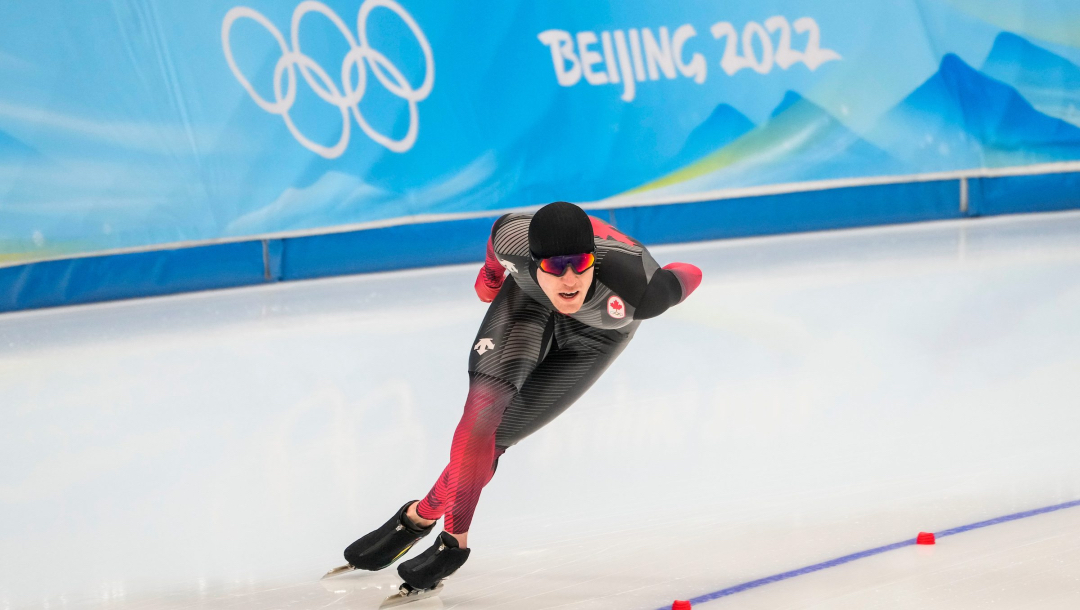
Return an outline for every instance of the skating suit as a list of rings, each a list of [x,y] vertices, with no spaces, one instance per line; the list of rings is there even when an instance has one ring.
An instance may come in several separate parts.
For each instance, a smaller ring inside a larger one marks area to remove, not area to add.
[[[492,303],[472,345],[469,361],[470,388],[463,415],[454,433],[450,461],[435,485],[417,507],[418,515],[429,520],[445,516],[444,529],[453,534],[468,532],[480,492],[494,474],[499,457],[514,444],[544,426],[574,403],[597,379],[629,343],[641,320],[657,316],[684,299],[700,284],[701,272],[691,264],[675,263],[661,268],[642,244],[592,216],[595,250],[594,280],[579,311],[569,315],[559,313],[536,281],[537,267],[529,251],[528,230],[532,214],[508,214],[495,222],[488,242],[486,260],[474,285],[481,300]]]

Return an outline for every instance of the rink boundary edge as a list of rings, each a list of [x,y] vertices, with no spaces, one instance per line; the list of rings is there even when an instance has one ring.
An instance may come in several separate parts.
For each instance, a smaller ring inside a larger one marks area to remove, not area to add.
[[[777,582],[849,563],[854,561],[917,544],[917,537],[854,553],[797,569],[739,584],[689,599],[692,605],[704,603]],[[1080,506],[1080,499],[1054,505],[1020,512],[936,532],[934,536],[937,540],[969,531],[1070,508]],[[668,610],[671,606],[664,606],[654,610]]]
[[[325,234],[261,239],[36,262],[0,268],[0,312],[15,311],[287,281],[481,261],[488,231],[498,212],[488,216],[399,225]],[[970,178],[869,185],[693,202],[604,208],[590,205],[588,211],[649,245],[1020,213],[1059,211],[1080,208],[1080,172]]]

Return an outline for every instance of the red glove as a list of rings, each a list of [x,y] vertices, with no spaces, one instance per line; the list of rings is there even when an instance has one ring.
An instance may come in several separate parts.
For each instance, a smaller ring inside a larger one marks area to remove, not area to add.
[[[490,237],[487,243],[485,264],[481,268],[474,286],[477,294],[481,301],[489,303],[495,298],[505,280],[505,270],[495,255]]]
[[[502,281],[498,286],[492,287],[487,283],[488,271],[486,267],[482,267],[479,272],[474,287],[477,294],[481,301],[488,303],[492,302],[501,287]]]
[[[683,301],[700,285],[702,277],[702,273],[700,269],[691,264],[675,262],[664,266],[663,269],[670,271],[675,274],[682,288],[682,298],[679,302]]]

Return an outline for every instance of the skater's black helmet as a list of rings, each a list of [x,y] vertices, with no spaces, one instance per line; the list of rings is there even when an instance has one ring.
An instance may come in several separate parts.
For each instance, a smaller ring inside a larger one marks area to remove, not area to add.
[[[593,252],[595,248],[591,221],[585,211],[571,203],[559,201],[544,206],[533,215],[529,227],[529,244],[532,255],[538,259],[559,256]]]

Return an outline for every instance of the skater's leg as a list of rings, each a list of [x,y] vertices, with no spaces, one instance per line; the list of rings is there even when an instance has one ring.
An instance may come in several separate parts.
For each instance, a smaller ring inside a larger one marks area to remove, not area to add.
[[[455,432],[451,448],[451,461],[432,489],[416,508],[418,517],[430,520],[445,515],[444,529],[453,534],[462,534],[468,531],[473,511],[484,485],[490,480],[495,457],[495,434],[503,413],[518,390],[505,382],[472,373],[469,396],[464,414]]]
[[[478,334],[470,356],[470,393],[452,447],[450,462],[426,498],[418,503],[410,502],[384,525],[353,543],[346,551],[346,559],[354,568],[379,569],[397,559],[417,540],[434,526],[434,521],[458,506],[447,518],[447,530],[462,537],[453,544],[463,552],[467,546],[466,534],[481,488],[490,480],[497,454],[494,437],[504,410],[538,362],[553,331],[552,313],[523,293],[514,282],[508,280],[492,303]]]
[[[588,389],[627,345],[636,327],[630,328],[628,333],[591,329],[569,318],[560,318],[556,323],[556,342],[514,395],[501,416],[493,444],[495,457],[484,477],[475,478],[481,488],[492,478],[500,455],[510,446],[548,422],[567,408]],[[433,546],[419,556],[399,564],[398,573],[408,585],[417,589],[432,587],[459,568],[468,557],[467,538],[467,524],[460,530],[451,529],[451,524],[470,523],[475,505],[474,497],[472,502],[453,501],[447,509],[447,531],[442,533]]]
[[[462,501],[451,503],[446,509],[446,530],[456,537],[462,548],[467,548],[467,531],[481,490],[492,477],[496,463],[487,459],[486,447],[498,447],[496,458],[509,447],[552,420],[577,400],[599,377],[625,348],[636,329],[636,325],[625,332],[594,329],[567,317],[559,317],[554,323],[555,345],[546,354],[541,362],[530,374],[499,417],[500,421],[491,446],[485,440],[483,459],[480,464],[491,464],[486,476],[481,479],[479,470],[472,471],[475,477],[469,480],[475,492]]]
[[[497,456],[495,434],[506,408],[540,360],[554,332],[553,313],[522,292],[514,282],[507,282],[494,300],[476,337],[470,356],[470,390],[462,418],[455,431],[450,462],[429,493],[415,508],[415,514],[426,522],[446,516],[444,527],[449,533],[463,536],[458,542],[466,549],[467,541],[464,535],[468,530],[481,490],[491,478]]]
[[[436,522],[432,519],[425,519],[418,514],[416,510],[421,501],[415,501],[409,505],[406,513],[412,523],[420,527],[428,527]],[[491,469],[483,485],[484,487],[492,479],[496,471],[499,458],[505,451],[506,447],[495,446],[495,455]],[[459,534],[452,534],[458,542],[461,548],[467,548],[468,544],[467,540],[468,532],[464,532]],[[443,476],[446,477],[449,466],[444,471]]]
[[[506,410],[496,434],[496,444],[504,450],[541,428],[563,412],[587,391],[628,345],[639,323],[635,322],[628,332],[608,331],[592,328],[567,317],[556,319],[555,345],[529,377]]]
[[[463,565],[469,556],[468,539],[468,531],[453,534],[448,530],[441,533],[433,546],[420,555],[399,565],[398,572],[408,587],[408,591],[425,591],[437,586],[440,581],[450,575]],[[492,479],[497,468],[499,458],[505,451],[506,447],[495,447],[495,455],[481,487],[485,486]],[[471,507],[467,507],[469,520],[475,507],[475,501]],[[460,509],[455,503],[454,514]],[[463,514],[466,508],[461,508]]]
[[[419,526],[424,527],[434,524],[436,520],[421,518],[416,511],[416,507],[419,505],[419,501],[416,501],[411,503],[407,509],[407,517],[415,524]]]

